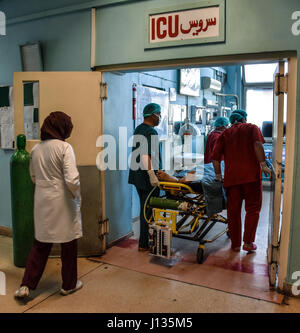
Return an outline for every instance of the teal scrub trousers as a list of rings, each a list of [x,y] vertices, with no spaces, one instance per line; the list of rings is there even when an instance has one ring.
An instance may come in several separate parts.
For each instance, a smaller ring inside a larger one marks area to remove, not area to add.
[[[150,192],[151,191],[142,189],[136,187],[139,196],[140,202],[140,231],[139,244],[139,248],[148,248],[149,246],[148,239],[149,241],[149,227],[147,221],[145,220],[144,213],[144,206],[147,198]],[[146,216],[149,221],[150,218],[152,213],[152,209],[150,208],[146,209]],[[158,188],[154,191],[153,195],[155,196],[159,195],[159,188]]]

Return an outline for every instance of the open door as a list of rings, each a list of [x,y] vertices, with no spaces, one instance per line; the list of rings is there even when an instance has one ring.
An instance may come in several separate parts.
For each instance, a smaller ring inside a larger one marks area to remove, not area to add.
[[[71,116],[74,127],[71,137],[67,140],[72,146],[75,153],[77,166],[80,174],[82,203],[81,211],[82,215],[83,236],[78,243],[78,255],[82,256],[99,255],[105,252],[106,245],[105,234],[107,230],[107,221],[105,217],[105,191],[104,174],[96,168],[96,157],[100,150],[96,146],[96,140],[103,133],[102,102],[100,95],[102,77],[100,72],[23,72],[14,74],[14,102],[15,136],[24,132],[24,119],[29,116],[24,114],[24,84],[29,82],[38,83],[38,128],[36,140],[28,140],[26,148],[29,153],[33,146],[38,142],[41,124],[51,111],[62,111]],[[52,255],[59,253],[59,249],[56,245],[52,250]]]
[[[279,258],[280,236],[280,229],[282,210],[282,159],[283,143],[284,129],[283,125],[284,117],[284,95],[287,91],[286,84],[286,79],[284,75],[284,62],[279,62],[279,63],[274,74],[274,98],[273,111],[272,156],[272,167],[273,169],[271,183],[270,209],[269,213],[270,215],[268,233],[268,253],[269,277],[270,285],[275,287],[278,268]]]

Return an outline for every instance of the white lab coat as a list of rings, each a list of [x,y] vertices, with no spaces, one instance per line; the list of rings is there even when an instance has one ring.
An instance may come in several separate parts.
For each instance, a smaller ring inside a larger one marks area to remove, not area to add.
[[[32,179],[35,184],[34,205],[34,215],[35,237],[39,242],[54,243],[62,243],[69,242],[82,236],[81,214],[80,209],[81,201],[79,173],[77,169],[74,153],[71,145],[66,142],[59,140],[54,139],[42,141],[35,146],[31,152],[30,169],[30,174]]]

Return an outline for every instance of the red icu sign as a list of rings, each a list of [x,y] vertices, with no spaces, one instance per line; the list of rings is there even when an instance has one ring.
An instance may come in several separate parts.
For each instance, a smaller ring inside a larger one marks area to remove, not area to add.
[[[194,39],[217,37],[219,36],[220,16],[219,6],[215,6],[213,7],[201,8],[176,12],[155,14],[150,15],[150,43],[156,43]]]

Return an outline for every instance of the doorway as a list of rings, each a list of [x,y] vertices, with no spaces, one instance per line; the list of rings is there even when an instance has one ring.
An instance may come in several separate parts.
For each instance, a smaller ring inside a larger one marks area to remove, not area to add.
[[[213,64],[206,62],[203,66],[201,63],[183,66],[161,66],[157,65],[149,71],[146,65],[144,70],[140,68],[137,73],[132,65],[131,68],[119,68],[113,71],[105,70],[103,76],[109,87],[118,88],[114,90],[119,94],[126,95],[126,102],[120,98],[119,106],[113,107],[109,100],[117,101],[113,97],[114,92],[109,90],[109,99],[104,104],[104,114],[110,114],[116,110],[125,110],[122,114],[126,119],[127,133],[128,137],[133,134],[136,122],[134,114],[137,110],[133,110],[134,99],[139,97],[135,92],[137,86],[142,90],[154,90],[168,93],[168,121],[167,132],[178,137],[172,138],[175,143],[173,147],[173,159],[176,154],[176,149],[182,149],[182,141],[178,136],[180,128],[186,118],[198,127],[202,139],[192,143],[192,153],[201,159],[205,143],[205,137],[212,127],[203,123],[203,110],[210,110],[206,114],[208,124],[212,125],[214,118],[219,115],[229,115],[237,106],[251,110],[251,103],[247,108],[245,93],[246,86],[244,82],[245,66],[254,64],[273,64],[279,61],[275,56],[268,59],[262,58],[258,60],[244,59],[239,61],[233,60],[224,62],[220,61]],[[110,234],[107,242],[111,244],[127,235],[133,233],[133,238],[138,238],[138,223],[139,201],[134,189],[130,189],[131,200],[128,206],[123,202],[118,201],[118,212],[115,205],[107,206],[107,216],[113,210],[114,217],[110,218]],[[184,87],[180,87],[180,82],[189,67],[204,73],[200,78],[200,82],[194,82],[190,85],[195,88],[199,83],[200,90],[199,95],[193,96],[191,91],[189,94],[180,93],[180,88],[184,91]],[[261,248],[266,259],[269,200],[268,195],[269,191],[267,182],[265,182],[264,205],[261,216],[265,223],[260,223],[261,227],[257,234],[264,244]],[[107,171],[106,176],[106,184],[111,183],[112,178],[122,192],[124,187],[128,197],[127,175],[125,171],[116,178],[117,172]],[[289,177],[290,183],[292,178],[288,170],[287,162],[292,161],[293,153],[293,126],[289,121],[290,137],[285,139],[285,145],[290,144],[285,161],[287,167],[285,171],[285,177]],[[110,123],[107,128],[106,118],[109,123],[109,118],[104,116],[105,134],[110,127],[111,133],[117,129],[116,124]],[[289,217],[280,230],[287,240],[287,233],[289,229]],[[280,280],[278,286],[282,291],[285,274],[279,265]],[[127,211],[122,216],[122,226],[117,222],[119,213],[124,212],[123,208]],[[282,211],[283,216],[289,216],[288,211],[289,207],[285,204]],[[285,187],[285,197],[291,196],[291,188]],[[288,254],[286,250],[280,260],[287,261]],[[263,87],[270,90],[263,97],[269,97],[273,87]],[[296,66],[296,59],[288,59],[292,66]],[[267,158],[271,155],[267,144],[265,151]],[[219,85],[219,81],[224,89],[219,90],[214,84]],[[290,96],[289,109],[294,105]],[[127,147],[127,158],[130,153],[129,147]],[[112,203],[108,194],[107,202]],[[248,98],[252,97],[249,89]],[[271,141],[266,135],[267,143]],[[287,248],[287,244],[280,244]],[[164,139],[164,143],[170,138]],[[270,121],[268,117],[265,122]],[[117,179],[121,180],[121,185]],[[207,78],[202,80],[203,76]],[[127,221],[125,216],[129,217]]]

